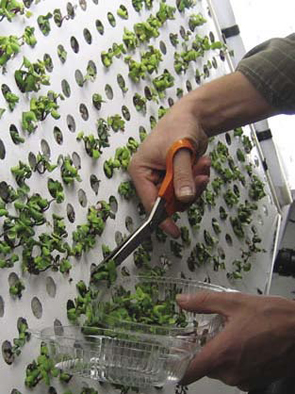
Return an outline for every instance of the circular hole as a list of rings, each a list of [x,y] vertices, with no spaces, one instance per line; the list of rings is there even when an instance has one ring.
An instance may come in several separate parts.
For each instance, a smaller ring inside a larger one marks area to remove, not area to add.
[[[15,143],[17,145],[24,142],[24,140],[20,135],[17,128],[13,123],[11,126],[10,124],[10,130],[9,128],[11,138],[14,144]]]
[[[215,57],[213,57],[212,60],[212,64],[215,69],[219,68],[218,67],[217,61]]]
[[[117,82],[119,86],[123,93],[124,93],[129,89],[127,88],[126,87],[126,83],[124,77],[120,74],[118,74],[117,77]]]
[[[257,156],[254,156],[254,163],[256,167],[259,167],[260,163],[259,160]]]
[[[86,27],[83,31],[83,35],[86,42],[90,45],[92,42],[92,36],[90,32]]]
[[[46,53],[43,58],[47,72],[52,72],[53,70],[53,66],[54,68],[53,64],[52,59],[50,55]]]
[[[220,50],[219,56],[222,61],[226,60],[225,59],[225,54],[223,50]]]
[[[108,20],[111,26],[114,27],[116,26],[116,20],[114,16],[111,12],[108,12],[107,15]]]
[[[17,281],[18,283],[19,279],[19,278],[17,274],[13,272],[11,273],[10,274],[8,278],[8,282],[10,287],[15,285]]]
[[[123,240],[123,236],[121,232],[120,231],[116,231],[115,234],[115,241],[117,245],[118,246],[122,244]]]
[[[116,213],[118,209],[118,204],[117,200],[115,196],[110,196],[109,201],[110,208],[112,212]]]
[[[36,167],[37,162],[35,154],[33,152],[29,152],[28,159],[29,164],[32,170],[33,168],[33,171]]]
[[[155,126],[156,126],[157,122],[156,118],[154,116],[150,116],[150,120],[149,118],[150,122],[150,125],[152,130]]]
[[[96,28],[99,33],[99,34],[103,35],[104,33],[104,27],[101,21],[100,20],[96,20],[95,24],[96,26]]]
[[[82,73],[78,68],[75,72],[75,77],[76,83],[77,83],[79,87],[83,87],[84,83],[84,77]]]
[[[219,246],[217,250],[219,256],[223,261],[225,258],[225,253],[223,248]]]
[[[62,91],[65,96],[69,98],[71,94],[71,89],[69,83],[68,84],[67,80],[63,79],[61,83]]]
[[[98,0],[93,0],[93,3],[96,5],[98,5]]]
[[[263,225],[264,223],[264,221],[261,215],[260,214],[257,216],[257,220],[258,224]]]
[[[78,53],[79,51],[79,44],[77,40],[73,35],[70,40],[70,43],[71,47],[74,52],[74,53]]]
[[[228,245],[231,246],[233,245],[232,237],[228,234],[226,234],[225,237],[225,239]]]
[[[182,26],[181,26],[179,31],[180,35],[184,41],[186,38],[186,32],[184,27]]]
[[[174,105],[174,101],[170,96],[168,99],[168,103],[169,107],[172,107]]]
[[[20,392],[16,389],[15,388],[13,389],[12,390],[10,394],[20,394]]]
[[[42,139],[41,142],[41,150],[44,156],[46,156],[48,159],[51,155],[51,151],[49,145],[46,140]]]
[[[124,118],[126,121],[130,121],[131,115],[130,116],[130,111],[128,109],[125,105],[123,105],[121,110],[122,112],[122,114]]]
[[[87,8],[87,4],[86,0],[79,0],[79,3],[82,10],[85,11]]]
[[[64,47],[63,45],[59,44],[57,48],[57,53],[59,58],[62,63],[66,63],[65,62],[67,58],[67,52]]]
[[[212,44],[213,43],[215,42],[215,37],[212,31],[210,31],[209,34],[209,38]]]
[[[33,297],[32,301],[31,302],[31,307],[33,315],[38,319],[40,319],[42,317],[43,311],[42,305],[40,301],[37,297]]]
[[[129,216],[127,216],[125,220],[125,225],[127,230],[131,233],[134,231],[134,226],[133,219]]]
[[[209,69],[207,65],[204,65],[203,68],[204,78],[209,78],[210,74],[210,73]]]
[[[75,16],[75,9],[73,5],[71,4],[73,3],[68,2],[67,5],[67,13],[72,20]]]
[[[90,177],[90,184],[92,189],[95,193],[97,196],[98,192],[100,183],[100,180],[95,176],[97,175],[92,174]]]
[[[1,85],[1,90],[4,97],[7,93],[11,93],[11,90],[8,85],[4,84]]]
[[[53,298],[56,296],[56,285],[52,277],[47,277],[46,280],[46,290],[48,295]]]
[[[105,87],[105,93],[108,99],[111,100],[113,99],[113,91],[110,85],[108,84],[106,84]]]
[[[61,130],[56,126],[55,126],[53,130],[54,137],[57,143],[60,145],[63,143],[63,135]]]
[[[138,203],[137,207],[137,211],[141,219],[145,218],[146,217],[146,213],[144,207],[142,203]]]
[[[83,189],[79,189],[78,192],[78,200],[80,204],[82,207],[86,207],[87,205],[87,199],[85,191]]]
[[[144,89],[144,92],[146,99],[150,101],[151,99],[152,101],[152,94],[150,89],[147,85]]]
[[[201,76],[198,70],[196,70],[195,75],[195,80],[198,85],[202,84],[201,83]]]
[[[167,49],[165,43],[162,41],[161,40],[159,46],[161,51],[163,55],[166,55],[167,51]]]
[[[48,394],[58,394],[56,390],[53,386],[50,386],[48,390]]]
[[[1,182],[0,183],[0,196],[5,202],[9,202],[10,200],[10,191],[11,187],[4,181],[3,181]]]
[[[190,81],[188,79],[186,82],[186,88],[189,93],[192,89],[192,85]]]
[[[143,142],[147,135],[146,129],[142,126],[140,126],[139,129],[139,133],[140,141]]]
[[[0,297],[0,317],[3,317],[4,315],[4,309],[5,311],[4,307],[5,303],[4,305],[4,301],[1,295]]]
[[[81,103],[79,107],[80,114],[83,120],[86,121],[89,119],[89,113],[87,108],[85,104]]]
[[[87,75],[89,75],[89,79],[93,81],[95,80],[97,73],[97,69],[95,64],[91,59],[88,63],[87,68]]]
[[[72,157],[73,164],[77,169],[81,169],[81,159],[78,153],[77,152],[73,152]]]
[[[67,115],[67,124],[68,128],[71,132],[75,132],[76,130],[76,126],[75,121],[72,115]]]
[[[236,196],[239,197],[240,197],[240,193],[239,189],[237,185],[233,185],[233,190]]]
[[[68,220],[72,223],[74,223],[75,219],[75,212],[73,207],[69,202],[67,205],[67,214]]]
[[[170,41],[173,46],[176,47],[178,42],[178,34],[176,33],[177,34],[170,33],[169,36]]]
[[[64,331],[62,323],[61,324],[60,320],[56,319],[54,321],[53,327],[54,325],[54,331],[55,335],[59,336],[63,335]]]
[[[225,136],[226,143],[229,145],[231,145],[231,137],[229,133],[226,133]]]
[[[6,152],[4,144],[2,140],[0,138],[0,159],[3,160],[5,158],[6,154]]]
[[[11,343],[7,340],[5,340],[2,345],[2,355],[5,362],[9,365],[11,365],[14,361],[15,357],[13,351],[12,352],[12,347]]]

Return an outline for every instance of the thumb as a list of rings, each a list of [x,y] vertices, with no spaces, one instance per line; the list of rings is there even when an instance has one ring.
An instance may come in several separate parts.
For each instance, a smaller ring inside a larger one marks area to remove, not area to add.
[[[187,203],[192,202],[195,198],[196,191],[195,182],[193,174],[192,164],[191,159],[191,152],[187,149],[180,149],[176,154],[173,161],[174,167],[174,187],[176,198],[183,203]]]

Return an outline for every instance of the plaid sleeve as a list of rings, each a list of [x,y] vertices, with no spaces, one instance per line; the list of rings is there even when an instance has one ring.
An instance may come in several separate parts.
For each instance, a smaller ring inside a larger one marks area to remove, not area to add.
[[[274,38],[263,43],[255,47],[247,53],[237,66],[237,70],[243,73],[247,78],[263,96],[273,107],[278,109],[283,113],[295,113],[295,34],[291,34],[285,38]]]

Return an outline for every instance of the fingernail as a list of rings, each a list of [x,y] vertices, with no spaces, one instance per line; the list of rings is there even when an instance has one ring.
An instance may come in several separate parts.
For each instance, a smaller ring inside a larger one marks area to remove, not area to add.
[[[190,295],[188,294],[177,294],[176,297],[176,301],[178,302],[185,303],[189,301]]]
[[[194,191],[193,190],[190,186],[186,186],[181,188],[180,187],[179,193],[179,197],[190,197],[194,195]]]

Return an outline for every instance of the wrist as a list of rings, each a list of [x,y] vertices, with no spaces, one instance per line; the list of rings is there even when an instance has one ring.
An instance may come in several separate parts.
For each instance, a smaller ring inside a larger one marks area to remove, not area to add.
[[[191,112],[208,137],[224,132],[231,129],[263,119],[276,113],[275,111],[254,87],[243,74],[239,72],[235,72],[203,85],[190,93],[183,98],[183,103],[186,109]]]

